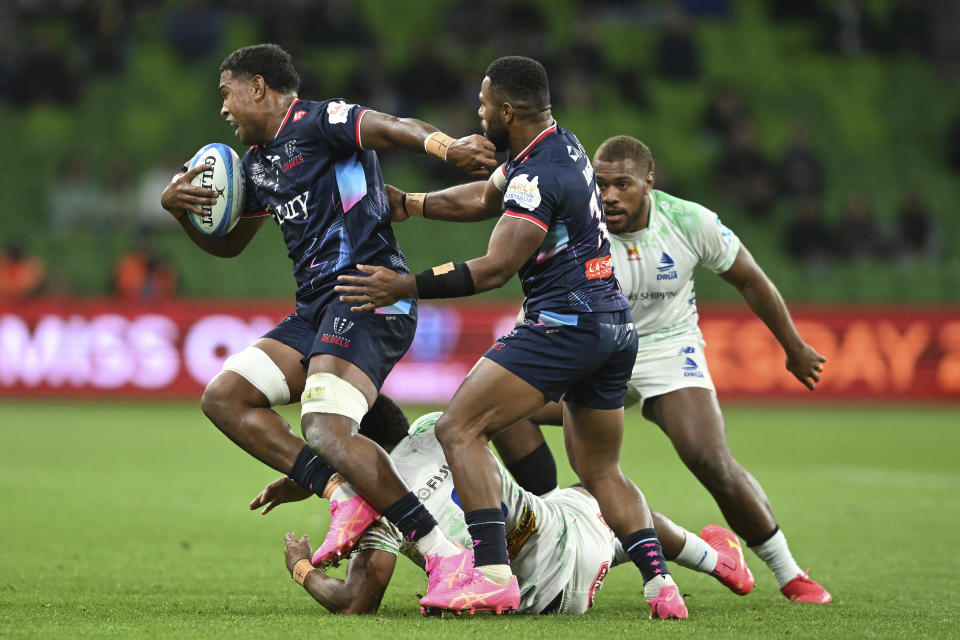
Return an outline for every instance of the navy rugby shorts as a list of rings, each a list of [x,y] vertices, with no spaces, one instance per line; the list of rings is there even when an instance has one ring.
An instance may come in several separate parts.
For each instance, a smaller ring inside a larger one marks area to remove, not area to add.
[[[406,352],[414,339],[417,322],[417,306],[415,300],[403,300],[374,312],[351,312],[351,304],[335,300],[315,310],[309,306],[287,317],[262,337],[276,339],[305,355],[301,363],[306,367],[311,357],[318,354],[330,354],[344,359],[358,366],[379,389],[394,366]]]
[[[523,323],[497,340],[483,356],[502,366],[536,388],[554,401],[563,399],[589,408],[606,410],[623,407],[627,386],[636,359],[638,338],[629,313],[625,311],[575,314],[561,314],[544,311],[530,313]]]

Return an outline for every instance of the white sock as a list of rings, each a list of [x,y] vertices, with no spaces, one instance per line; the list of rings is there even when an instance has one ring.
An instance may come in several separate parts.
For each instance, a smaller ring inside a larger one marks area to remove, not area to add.
[[[799,566],[795,561],[789,549],[783,531],[779,529],[772,537],[762,544],[750,547],[767,565],[774,574],[780,588],[797,576],[803,573]]]
[[[330,495],[330,499],[331,501],[335,500],[341,502],[348,500],[359,495],[350,484],[345,482],[336,487]]]
[[[485,565],[476,568],[483,574],[486,579],[499,585],[508,585],[513,575],[509,565],[503,564],[496,564],[494,565]]]
[[[675,582],[670,574],[662,574],[656,576],[652,579],[644,584],[644,593],[646,600],[650,601],[656,598],[663,586],[675,585]]]
[[[424,555],[428,554],[446,557],[456,555],[463,550],[443,535],[438,526],[435,526],[430,532],[416,541],[416,547],[419,552]]]
[[[681,566],[692,570],[710,574],[715,569],[718,561],[718,553],[700,537],[684,529],[685,541],[681,551],[672,561]]]

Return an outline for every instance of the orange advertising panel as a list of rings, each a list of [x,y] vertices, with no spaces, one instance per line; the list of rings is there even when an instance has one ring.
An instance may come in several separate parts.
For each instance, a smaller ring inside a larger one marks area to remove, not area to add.
[[[768,329],[745,308],[708,307],[701,309],[701,329],[707,344],[705,352],[718,393],[725,398],[761,398],[916,400],[930,399],[960,401],[960,308],[909,309],[842,307],[793,310],[795,325],[805,341],[827,358],[821,382],[813,394],[786,371],[784,353]]]
[[[224,359],[253,342],[292,310],[289,303],[172,301],[150,306],[111,300],[40,300],[0,304],[0,397],[51,396],[65,397],[160,396],[198,399],[206,383],[219,371]],[[897,309],[848,307],[793,309],[796,326],[805,340],[828,359],[820,387],[811,393],[786,371],[783,352],[769,331],[745,306],[701,307],[701,327],[707,343],[706,356],[721,399],[812,401],[960,401],[960,308]],[[511,304],[420,304],[417,336],[410,349],[385,382],[384,391],[402,402],[446,403],[475,362],[496,339],[511,328],[518,307]]]

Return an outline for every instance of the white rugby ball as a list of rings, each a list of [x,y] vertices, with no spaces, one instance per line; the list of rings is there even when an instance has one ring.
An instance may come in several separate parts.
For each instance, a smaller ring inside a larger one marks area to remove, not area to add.
[[[236,152],[229,146],[219,143],[211,143],[200,149],[191,160],[187,167],[192,169],[198,165],[206,165],[208,169],[195,176],[192,181],[193,185],[218,191],[217,203],[210,205],[201,205],[202,215],[188,210],[192,224],[203,234],[211,236],[220,236],[228,233],[235,227],[243,210],[245,187],[244,176],[241,162]]]

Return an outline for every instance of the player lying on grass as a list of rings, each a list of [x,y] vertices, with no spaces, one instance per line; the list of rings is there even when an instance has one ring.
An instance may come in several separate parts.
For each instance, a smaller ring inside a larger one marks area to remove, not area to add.
[[[501,468],[501,508],[505,515],[509,556],[522,593],[518,612],[582,614],[588,610],[611,565],[630,561],[601,517],[596,500],[580,487],[555,490],[541,497],[524,490]],[[409,427],[403,412],[389,399],[381,395],[361,423],[361,432],[388,450],[401,477],[411,486],[437,520],[445,535],[465,546],[471,541],[447,463],[433,431],[440,412],[426,414]],[[297,540],[292,532],[286,535],[285,561],[292,575],[321,604],[334,613],[375,613],[393,573],[397,556],[402,553],[422,567],[431,563],[433,556],[426,557],[385,519],[374,524],[354,547],[344,581],[313,570],[308,536]],[[653,514],[667,556],[682,555],[681,564],[712,575],[737,593],[754,585],[734,534],[717,526],[706,528],[715,534],[714,548],[659,514]],[[251,509],[262,508],[265,513],[280,504],[310,496],[288,478],[281,478],[267,486],[251,503]],[[336,476],[327,491],[352,491]],[[470,611],[470,601],[462,602],[463,609]]]

